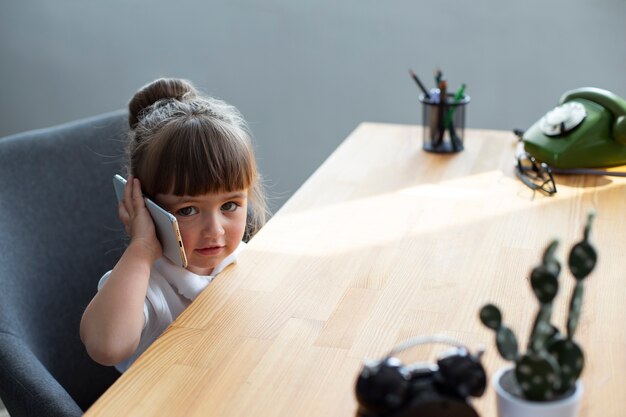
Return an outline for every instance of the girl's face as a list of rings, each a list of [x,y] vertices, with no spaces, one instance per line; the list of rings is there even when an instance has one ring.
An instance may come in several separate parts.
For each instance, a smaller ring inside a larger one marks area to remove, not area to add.
[[[155,201],[177,218],[188,264],[187,269],[198,275],[209,275],[214,268],[237,248],[243,237],[246,225],[247,205],[247,190],[234,192],[214,193],[192,196],[178,196],[171,194],[156,194]]]

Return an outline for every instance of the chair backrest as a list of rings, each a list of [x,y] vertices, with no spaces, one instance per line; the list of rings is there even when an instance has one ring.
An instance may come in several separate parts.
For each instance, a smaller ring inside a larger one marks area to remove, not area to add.
[[[82,313],[96,291],[97,283],[102,274],[113,267],[124,249],[124,233],[117,216],[117,204],[111,181],[113,174],[121,172],[127,128],[126,112],[119,111],[46,129],[0,138],[0,352],[0,395],[12,416],[43,414],[43,408],[33,412],[33,407],[23,403],[29,398],[40,399],[43,407],[65,402],[63,392],[50,392],[50,399],[45,396],[55,379],[82,410],[86,409],[106,390],[119,375],[113,368],[100,366],[89,358],[79,338],[79,325]],[[77,414],[75,404],[57,404],[58,408],[46,410],[45,415],[64,415]]]

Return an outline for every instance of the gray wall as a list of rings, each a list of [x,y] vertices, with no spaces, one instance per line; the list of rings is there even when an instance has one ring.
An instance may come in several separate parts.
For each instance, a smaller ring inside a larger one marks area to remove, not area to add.
[[[260,165],[268,181],[274,210],[278,208],[361,121],[419,124],[418,90],[406,72],[412,67],[430,87],[433,69],[440,65],[453,89],[464,81],[472,99],[468,112],[468,127],[506,129],[527,127],[554,104],[565,90],[583,86],[602,87],[626,98],[626,2],[622,0],[533,0],[413,1],[347,0],[342,1],[246,0],[214,1],[111,0],[100,2],[79,0],[33,1],[3,1],[0,7],[0,135],[47,126],[124,107],[135,89],[160,75],[190,78],[203,90],[237,105],[247,118],[255,135]]]

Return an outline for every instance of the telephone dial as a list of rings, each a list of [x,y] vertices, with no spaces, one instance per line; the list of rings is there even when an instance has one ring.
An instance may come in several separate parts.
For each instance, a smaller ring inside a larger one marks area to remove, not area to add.
[[[468,397],[479,397],[484,393],[487,381],[486,373],[480,361],[482,350],[473,355],[459,342],[443,336],[416,337],[397,347],[382,359],[374,361],[366,361],[356,381],[355,393],[359,406],[356,417],[478,417],[477,413],[470,403]],[[411,347],[431,343],[440,343],[454,346],[454,349],[439,357],[436,364],[422,363],[404,365],[395,355]]]
[[[558,106],[546,114],[523,134],[524,149],[536,159],[553,167],[562,169],[603,167],[626,164],[626,101],[613,93],[599,88],[585,87],[566,92],[561,98]]]

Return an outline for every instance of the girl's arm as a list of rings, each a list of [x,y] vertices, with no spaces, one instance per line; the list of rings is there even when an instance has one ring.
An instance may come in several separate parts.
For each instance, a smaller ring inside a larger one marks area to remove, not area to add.
[[[120,218],[131,238],[131,243],[111,272],[109,278],[87,307],[83,315],[80,326],[80,336],[90,356],[100,364],[110,366],[121,362],[130,356],[137,348],[144,324],[144,304],[152,265],[161,255],[161,247],[156,237],[153,222],[143,200],[139,180],[130,177],[124,191],[124,199],[119,208]]]

